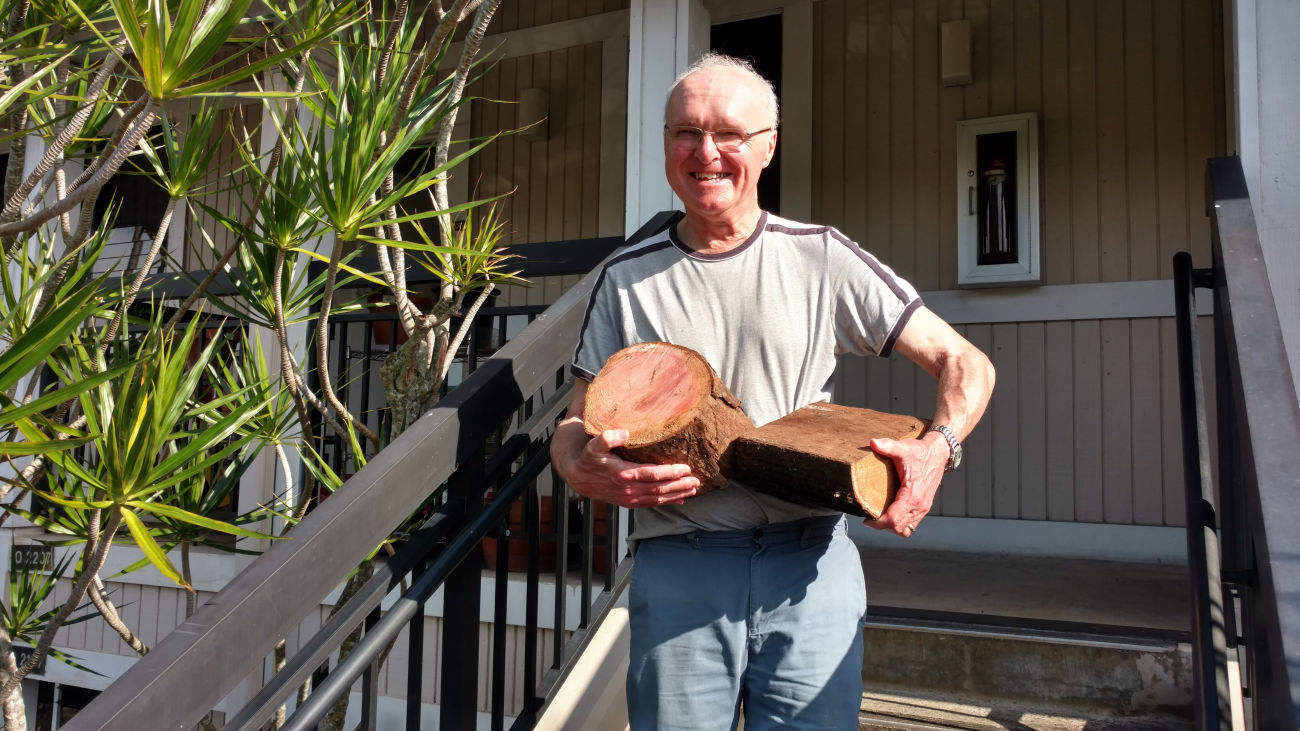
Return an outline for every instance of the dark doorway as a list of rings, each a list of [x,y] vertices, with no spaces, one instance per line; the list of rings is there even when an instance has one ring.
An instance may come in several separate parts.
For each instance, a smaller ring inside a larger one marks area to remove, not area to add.
[[[782,95],[782,24],[780,15],[776,14],[715,25],[711,28],[711,47],[715,51],[750,61],[758,72],[773,84],[779,99]],[[777,151],[771,163],[759,179],[758,191],[760,207],[774,213],[780,213],[780,176],[781,148],[778,140]]]

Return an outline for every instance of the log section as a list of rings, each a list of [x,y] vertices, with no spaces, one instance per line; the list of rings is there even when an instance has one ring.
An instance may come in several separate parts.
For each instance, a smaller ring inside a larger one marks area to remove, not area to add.
[[[807,406],[738,438],[734,447],[735,478],[751,487],[796,503],[878,518],[897,492],[898,478],[891,459],[874,454],[869,445],[871,439],[879,437],[901,439],[919,437],[929,423],[915,417],[824,403]]]
[[[627,347],[609,358],[588,388],[584,410],[584,426],[587,434],[594,437],[609,429],[627,429],[630,439],[614,453],[632,462],[660,464],[688,464],[701,483],[700,493],[726,486],[733,472],[732,446],[736,438],[754,428],[740,403],[718,377],[706,360],[693,350],[661,342],[648,342]]]

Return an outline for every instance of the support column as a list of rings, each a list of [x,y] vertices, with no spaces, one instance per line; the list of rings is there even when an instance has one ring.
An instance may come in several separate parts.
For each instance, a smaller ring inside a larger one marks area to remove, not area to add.
[[[680,207],[665,179],[662,130],[663,112],[668,90],[679,74],[709,48],[710,17],[700,0],[632,0],[630,9],[629,38],[626,206],[623,233],[629,236],[657,212]]]
[[[1240,156],[1257,223],[1290,362],[1292,378],[1300,388],[1300,250],[1300,211],[1294,204],[1300,197],[1300,128],[1295,121],[1300,113],[1300,86],[1294,82],[1294,70],[1300,62],[1300,52],[1294,40],[1300,32],[1300,5],[1282,0],[1235,0],[1231,6],[1230,80],[1234,82],[1235,104],[1229,111],[1236,132],[1235,151]]]

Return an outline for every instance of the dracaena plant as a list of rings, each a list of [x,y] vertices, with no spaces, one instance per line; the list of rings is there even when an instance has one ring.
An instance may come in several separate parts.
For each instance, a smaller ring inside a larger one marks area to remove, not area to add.
[[[150,567],[184,588],[195,583],[186,564],[190,549],[247,551],[290,533],[320,490],[344,489],[344,477],[319,453],[321,425],[347,440],[351,468],[359,469],[384,443],[330,378],[329,319],[362,306],[358,285],[386,291],[409,338],[385,368],[404,377],[384,381],[399,431],[431,405],[479,306],[514,275],[500,244],[508,227],[484,201],[450,201],[446,182],[494,138],[453,141],[452,130],[480,64],[479,47],[499,0],[438,0],[418,5],[397,1],[292,0],[267,4],[238,0],[0,0],[0,229],[0,518],[45,529],[45,539],[77,554],[59,580],[72,591],[32,638],[38,654],[55,650],[49,641],[87,600],[138,653],[147,651],[118,615],[99,571],[111,546],[129,546],[141,553],[130,569]],[[132,255],[114,260],[112,232],[130,207],[109,192],[128,169],[166,194]],[[259,454],[270,451],[283,489],[249,511],[230,510],[234,486]],[[0,674],[7,729],[22,729],[20,683],[30,664]],[[406,278],[408,266],[422,267],[437,281],[431,306],[417,307]],[[241,334],[208,342],[203,332],[217,327],[200,310],[231,318],[223,330]],[[158,267],[171,268],[192,290],[177,296]],[[459,55],[450,53],[453,34],[462,41]],[[416,170],[393,171],[420,156]],[[167,248],[183,238],[187,252]],[[49,508],[32,510],[32,496]]]

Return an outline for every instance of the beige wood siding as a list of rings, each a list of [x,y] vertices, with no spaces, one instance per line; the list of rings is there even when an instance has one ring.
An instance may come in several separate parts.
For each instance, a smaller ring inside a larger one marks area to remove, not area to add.
[[[963,467],[945,477],[934,513],[947,516],[1169,526],[1184,525],[1182,454],[1174,321],[1172,317],[960,325],[956,329],[990,356],[998,372],[996,393],[982,421],[966,442]],[[935,401],[935,382],[905,359],[846,358],[840,370],[837,401],[929,418]],[[1202,318],[1200,335],[1206,382],[1213,383],[1210,319]]]
[[[479,97],[472,105],[472,133],[475,137],[513,129],[521,125],[517,104],[488,100],[517,101],[525,88],[543,88],[549,93],[548,134],[545,140],[529,141],[518,135],[506,135],[493,142],[469,164],[472,197],[484,198],[511,193],[498,204],[511,232],[507,243],[516,246],[533,242],[569,240],[621,234],[619,229],[601,230],[601,205],[622,208],[623,189],[600,189],[602,123],[602,102],[603,48],[599,42],[564,49],[504,59],[489,70],[467,93]],[[577,277],[553,277],[535,282],[529,287],[506,287],[496,304],[503,305],[552,303]],[[613,122],[622,128],[625,117]],[[605,163],[622,165],[622,159]],[[526,246],[517,251],[526,256]]]
[[[523,2],[503,2],[489,26],[489,33],[506,32],[528,28],[620,10],[627,10],[630,0],[527,0]]]
[[[175,588],[106,581],[106,591],[126,626],[151,648],[185,620],[185,591]],[[63,625],[56,633],[54,643],[57,647],[70,651],[74,656],[78,650],[134,657],[134,652],[91,606],[74,614],[74,618],[87,613],[94,615],[88,621]],[[58,582],[51,597],[43,606],[43,610],[54,609],[66,602],[71,593],[72,582],[65,580]],[[213,592],[199,591],[197,607],[212,597]],[[58,662],[52,659],[46,662]]]
[[[814,4],[814,219],[843,228],[924,291],[956,287],[954,184],[955,125],[958,120],[1035,111],[1041,119],[1043,280],[1047,284],[1169,278],[1173,252],[1190,249],[1199,260],[1208,260],[1208,224],[1203,211],[1204,160],[1225,152],[1220,0],[1179,3],[1142,0],[916,0],[829,0]],[[973,84],[942,88],[937,77],[939,24],[964,17],[972,22]]]
[[[241,170],[243,163],[237,151],[236,135],[256,137],[262,116],[261,105],[241,105],[222,110],[213,131],[213,144],[218,147],[212,161],[212,170],[204,181],[203,193],[191,201],[187,212],[184,263],[185,271],[205,271],[220,257],[212,251],[225,252],[234,242],[234,235],[198,205],[201,203],[237,220],[244,221],[248,214],[247,208],[257,196],[247,174]]]

